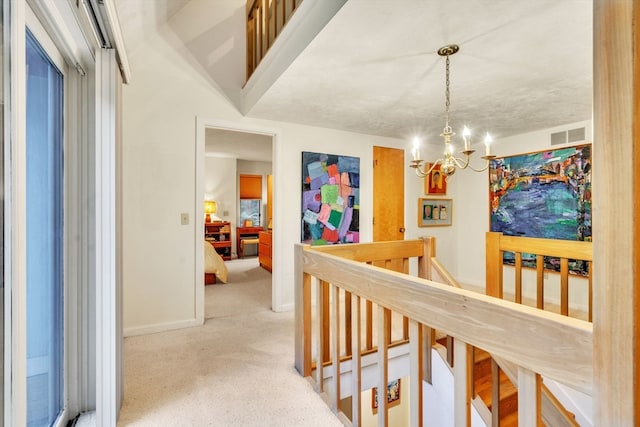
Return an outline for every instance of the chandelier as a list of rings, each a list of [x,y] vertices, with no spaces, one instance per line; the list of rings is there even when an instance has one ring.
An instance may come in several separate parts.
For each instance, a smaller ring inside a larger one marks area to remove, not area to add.
[[[451,137],[455,135],[449,123],[450,115],[450,56],[458,52],[459,46],[454,44],[441,47],[438,51],[438,55],[446,57],[445,102],[445,126],[443,131],[440,135],[444,140],[444,157],[437,160],[429,166],[425,161],[420,159],[419,138],[415,138],[412,152],[413,158],[410,167],[414,168],[417,175],[423,177],[429,175],[439,164],[441,173],[447,177],[454,174],[457,168],[462,169],[468,168],[480,173],[489,167],[490,160],[497,156],[491,154],[490,146],[492,141],[491,136],[487,133],[484,141],[486,148],[485,156],[480,157],[487,162],[482,168],[476,169],[470,165],[471,156],[476,151],[470,148],[470,140],[471,132],[465,125],[462,133],[464,144],[464,149],[461,153],[464,158],[454,156],[454,149],[451,143]]]

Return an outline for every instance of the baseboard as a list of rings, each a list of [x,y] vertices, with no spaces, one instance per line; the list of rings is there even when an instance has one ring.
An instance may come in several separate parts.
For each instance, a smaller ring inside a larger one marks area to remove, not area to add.
[[[181,321],[164,323],[136,327],[126,328],[123,330],[124,337],[152,334],[166,331],[186,328],[200,326],[204,323],[194,319],[190,319]]]
[[[277,307],[274,307],[272,310],[275,312],[285,312],[294,311],[295,307],[295,304],[293,303],[289,303],[291,304],[284,304]]]

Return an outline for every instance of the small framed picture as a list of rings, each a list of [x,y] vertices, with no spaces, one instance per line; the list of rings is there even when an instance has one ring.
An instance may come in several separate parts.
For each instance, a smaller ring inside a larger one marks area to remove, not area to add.
[[[429,195],[446,195],[447,185],[446,176],[442,174],[441,167],[439,163],[424,179],[424,194]],[[432,163],[427,163],[427,169],[432,167]]]
[[[392,407],[400,404],[401,379],[397,379],[390,382],[387,386],[387,406]],[[378,413],[377,412],[378,406],[378,388],[373,386],[372,393],[372,409],[374,414]]]
[[[418,198],[418,227],[441,226],[452,226],[452,199],[426,198]]]

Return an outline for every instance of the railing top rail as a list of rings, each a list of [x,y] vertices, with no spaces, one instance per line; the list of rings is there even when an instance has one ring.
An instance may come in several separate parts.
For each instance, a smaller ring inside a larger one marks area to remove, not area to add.
[[[364,264],[319,251],[305,249],[304,245],[295,245],[303,262],[303,272],[321,279],[426,325],[433,327],[445,333],[540,374],[590,394],[592,386],[592,327],[590,323],[487,296],[473,292]]]
[[[513,236],[504,235],[500,233],[492,232],[487,232],[487,239],[499,237],[499,246],[501,251],[522,252],[533,253],[539,255],[550,256],[554,257],[592,261],[593,253],[591,242],[562,240]]]
[[[339,257],[361,262],[369,262],[418,257],[423,256],[424,243],[421,238],[416,240],[406,240],[366,243],[343,245],[311,246],[307,247],[320,252],[328,253]]]

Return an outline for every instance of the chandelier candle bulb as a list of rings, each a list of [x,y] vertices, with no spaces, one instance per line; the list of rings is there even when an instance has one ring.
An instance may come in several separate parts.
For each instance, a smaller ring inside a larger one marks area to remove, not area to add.
[[[412,152],[413,156],[413,160],[420,160],[419,148],[420,142],[418,137],[415,137],[413,143],[413,147]]]
[[[486,148],[486,156],[491,156],[491,151],[490,147],[493,140],[489,133],[487,133],[484,140]]]
[[[470,149],[470,142],[469,138],[471,133],[468,127],[464,126],[463,130],[464,148],[465,151],[469,151]]]

